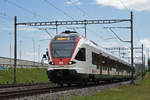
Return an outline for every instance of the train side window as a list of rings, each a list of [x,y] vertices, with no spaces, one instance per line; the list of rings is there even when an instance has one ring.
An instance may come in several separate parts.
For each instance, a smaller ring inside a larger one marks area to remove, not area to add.
[[[111,72],[114,64],[114,62],[111,58],[110,61],[110,70]]]
[[[107,70],[107,58],[103,56],[102,57],[102,62],[103,70]]]
[[[81,48],[78,52],[75,58],[77,60],[82,61],[86,61],[86,49],[85,48]]]
[[[99,54],[92,52],[92,64],[97,66],[97,70],[99,67]]]

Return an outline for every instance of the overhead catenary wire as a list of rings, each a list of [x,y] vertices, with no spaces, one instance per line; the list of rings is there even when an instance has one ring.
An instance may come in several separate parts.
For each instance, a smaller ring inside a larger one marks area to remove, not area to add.
[[[13,20],[13,18],[5,13],[0,12],[0,17],[3,19]]]
[[[74,7],[84,14],[85,15],[86,15],[90,18],[92,17],[85,11],[79,7],[75,5],[74,6]],[[88,29],[88,30],[97,34],[100,38],[104,40],[105,39],[96,32],[90,29]],[[71,0],[68,0],[68,2],[71,2]]]
[[[66,12],[63,10],[57,7],[51,2],[48,0],[42,0],[45,2],[50,5],[50,6],[54,8],[58,11],[62,13],[66,16],[72,19],[72,20],[76,20]],[[83,11],[81,12],[88,14],[82,10],[78,7],[76,8],[80,9],[80,11]],[[95,33],[97,33],[93,31],[89,29],[91,31]],[[100,38],[102,38],[101,35]],[[98,35],[99,35],[99,34],[98,33]]]
[[[135,35],[140,44],[142,44],[141,41],[140,36],[139,38],[138,30],[141,28],[137,28],[135,33],[137,34]]]
[[[84,14],[85,15],[87,15],[90,19],[91,17],[89,14],[79,7],[75,5],[74,6],[74,7]],[[71,2],[71,0],[68,0],[68,2]]]
[[[13,22],[13,17],[12,19],[9,15],[3,14],[1,12],[0,17],[1,21],[0,19],[1,23],[2,23],[3,23],[3,24],[0,24],[3,26],[4,23],[6,24],[8,24],[9,22],[9,25],[6,27],[10,27],[10,23],[12,20]]]
[[[60,11],[61,11],[65,12],[59,8],[58,8],[47,0],[43,0],[46,1],[48,1],[46,2],[52,5],[50,6],[52,6],[56,9]],[[66,14],[68,15],[69,14],[65,13]],[[68,17],[70,16],[72,18],[70,15]]]
[[[120,2],[124,7],[125,8],[130,12],[130,9],[126,6],[122,0],[119,0]],[[137,35],[135,36],[137,37]],[[140,38],[138,38],[136,38],[138,39]],[[140,41],[141,40],[139,40],[139,41]],[[135,55],[134,54],[134,56],[135,56]]]
[[[34,16],[41,18],[45,18],[46,19],[45,17],[38,14],[24,7],[23,7],[16,3],[12,1],[8,0],[6,2],[19,8],[20,9],[21,9],[33,15]],[[6,19],[10,19],[13,20],[13,18],[5,13],[0,13],[0,18],[1,16],[4,20],[4,16]],[[37,29],[39,28],[34,27]],[[45,32],[47,33],[46,30]]]
[[[22,6],[21,6],[13,1],[11,0],[7,0],[7,4],[8,3],[17,7],[20,9],[21,9],[33,15],[34,16],[41,18],[47,19],[49,18],[45,18],[45,17],[34,12]]]
[[[126,3],[121,0],[119,0],[123,7],[129,11],[130,13],[131,10],[124,4]],[[136,36],[138,41],[140,41],[139,35],[138,34],[134,35]]]
[[[109,30],[122,42],[129,42],[130,43],[132,41],[125,41],[120,38],[110,27]]]
[[[54,37],[47,31],[49,30],[45,30],[45,31],[50,37],[50,38]]]
[[[48,0],[42,0],[45,2],[49,5],[54,8],[58,11],[62,13],[67,16],[73,20],[75,19],[72,17],[67,13],[61,9],[57,7],[52,3]]]
[[[123,7],[125,8],[130,12],[131,12],[129,8],[126,6],[122,0],[119,0]]]

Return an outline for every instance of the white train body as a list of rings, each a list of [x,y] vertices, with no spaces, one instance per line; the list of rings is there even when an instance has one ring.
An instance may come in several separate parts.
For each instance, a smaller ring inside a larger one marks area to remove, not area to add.
[[[57,35],[50,41],[49,50],[49,66],[47,72],[49,78],[52,82],[57,83],[77,83],[91,81],[109,80],[116,79],[130,79],[131,77],[131,68],[129,63],[124,60],[122,60],[119,58],[106,51],[100,47],[95,43],[81,36],[76,33],[67,32]]]

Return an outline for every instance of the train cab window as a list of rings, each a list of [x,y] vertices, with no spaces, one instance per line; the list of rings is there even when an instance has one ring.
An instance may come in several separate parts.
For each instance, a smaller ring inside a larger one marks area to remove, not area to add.
[[[77,60],[82,61],[86,61],[86,49],[85,48],[81,48],[78,52],[75,58]]]

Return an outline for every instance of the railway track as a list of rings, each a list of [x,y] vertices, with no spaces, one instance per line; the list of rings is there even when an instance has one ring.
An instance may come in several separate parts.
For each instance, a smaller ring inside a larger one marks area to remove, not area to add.
[[[51,82],[47,82],[45,83],[35,83],[19,84],[12,84],[0,85],[0,99],[11,98],[21,96],[32,95],[36,94],[41,93],[49,92],[51,88],[52,89],[54,86],[55,88],[55,84],[49,83]]]
[[[53,84],[49,82],[46,82],[36,83],[32,82],[34,83],[23,83],[9,84],[0,84],[0,89],[3,88],[7,88],[18,87],[31,86],[35,86],[48,85]]]
[[[52,93],[57,92],[70,90],[74,89],[78,89],[91,87],[100,86],[104,86],[105,88],[105,84],[107,88],[107,85],[112,84],[116,84],[116,83],[101,82],[103,83],[95,84],[90,84],[86,86],[73,85],[71,86],[65,86],[63,87],[57,86],[53,84],[44,83],[31,85],[30,83],[30,85],[24,84],[24,86],[19,85],[17,86],[10,86],[4,87],[2,88],[1,86],[0,91],[0,98],[3,100],[10,98],[16,98],[21,97],[34,95],[39,94],[48,93]],[[125,81],[123,82],[117,82],[118,85],[119,84],[127,84],[125,83],[130,81]]]
[[[66,86],[62,87],[55,85],[57,84],[47,83],[37,83],[35,84],[13,84],[5,85],[1,85],[0,92],[0,100],[3,99],[1,100],[5,99],[3,100],[10,98],[15,98],[24,96],[28,96],[32,95],[45,93],[47,92],[51,92],[51,93],[55,92],[68,90],[77,88],[77,87],[73,86]],[[79,88],[81,87],[78,87],[78,89]]]

